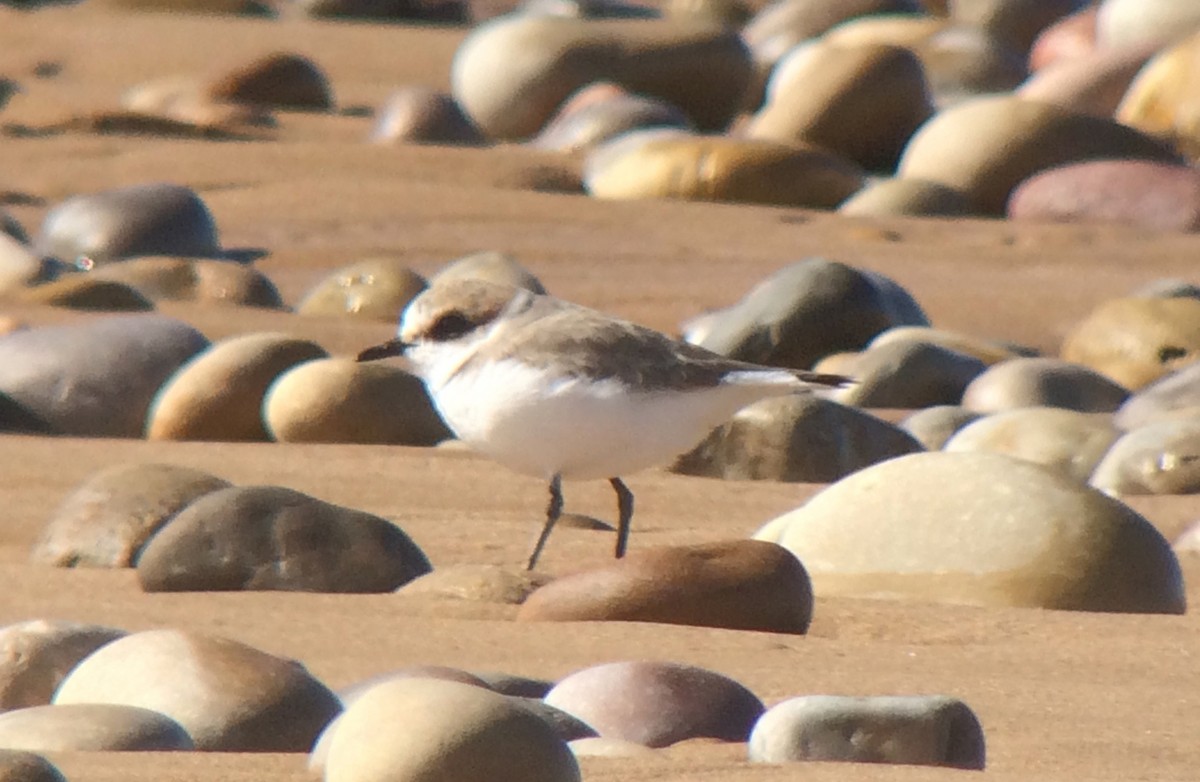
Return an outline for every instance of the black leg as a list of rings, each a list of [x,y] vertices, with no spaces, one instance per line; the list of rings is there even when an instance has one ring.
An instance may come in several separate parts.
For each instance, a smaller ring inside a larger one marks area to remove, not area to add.
[[[609,478],[611,484],[617,495],[619,515],[615,555],[616,559],[624,556],[626,552],[630,531],[634,499],[633,494],[619,478]]]
[[[527,570],[533,570],[544,546],[554,526],[561,515],[563,507],[563,497],[561,487],[561,476],[555,475],[551,480],[549,487],[550,496],[545,523],[536,541],[535,546],[528,561]]]

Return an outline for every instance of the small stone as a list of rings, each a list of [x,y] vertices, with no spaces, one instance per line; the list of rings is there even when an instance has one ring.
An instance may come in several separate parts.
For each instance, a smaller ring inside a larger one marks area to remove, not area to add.
[[[962,406],[974,412],[991,413],[1018,408],[1035,407],[1055,407],[1084,412],[1113,412],[1129,397],[1129,391],[1106,377],[1079,364],[1052,358],[1022,357],[995,364],[973,380],[963,393]]]
[[[169,717],[154,711],[133,706],[96,703],[92,704],[47,705],[24,708],[0,714],[0,747],[40,752],[69,751],[183,751],[194,749],[193,742],[185,729]]]
[[[873,181],[841,204],[837,209],[839,213],[850,216],[874,217],[883,216],[962,216],[970,213],[971,205],[966,196],[954,189],[936,182],[907,178],[887,178]]]
[[[561,577],[531,594],[517,614],[518,621],[634,621],[798,634],[806,632],[812,613],[812,590],[802,564],[790,553],[771,543],[743,540],[727,542],[636,551],[614,564]]]
[[[1068,333],[1062,345],[1062,358],[1088,367],[1132,389],[1141,388],[1176,370],[1200,360],[1200,300],[1187,297],[1131,297],[1104,302]]]
[[[1188,166],[1133,160],[1105,160],[1071,164],[1043,171],[1022,182],[1011,195],[1007,209],[1009,219],[1063,222],[1108,222],[1132,225],[1159,231],[1194,231],[1200,228],[1200,172]]]
[[[728,357],[761,364],[806,369],[830,353],[859,350],[881,332],[898,325],[929,325],[925,315],[911,295],[895,282],[882,275],[822,258],[811,258],[786,266],[759,284],[737,303],[713,316],[706,335],[696,344]]]
[[[526,289],[538,294],[545,294],[546,290],[540,281],[534,275],[519,264],[514,257],[495,251],[482,251],[463,256],[448,263],[428,279],[428,285],[444,284],[450,281],[466,279],[476,279],[497,284],[505,284]]]
[[[947,441],[958,431],[970,423],[980,418],[979,414],[954,405],[938,405],[919,410],[899,423],[899,428],[909,434],[928,450],[932,451],[941,450]]]
[[[183,508],[207,493],[230,486],[229,482],[205,472],[174,464],[116,464],[95,474],[69,494],[54,513],[33,549],[32,561],[59,566],[134,567],[146,542]]]
[[[657,198],[745,203],[823,209],[832,209],[863,186],[863,173],[854,163],[816,147],[804,147],[769,141],[718,136],[667,135],[655,130],[655,135],[630,144],[631,134],[616,138],[619,147],[598,146],[585,162],[584,186],[596,198],[615,200]]]
[[[578,671],[561,680],[545,697],[546,702],[576,716],[595,729],[601,737],[621,739],[655,748],[668,746],[688,739],[709,738],[733,742],[746,742],[755,721],[765,711],[761,701],[741,684],[720,674],[701,668],[677,663],[639,661],[602,664]]]
[[[206,205],[192,189],[181,185],[158,183],[138,185],[72,197],[51,209],[42,223],[38,247],[39,252],[71,262],[82,256],[99,264],[131,257],[155,255],[173,255],[185,257],[219,257],[222,253],[218,241],[216,225]]]
[[[373,780],[454,780],[458,782],[579,782],[581,775],[573,755],[546,721],[513,699],[464,684],[427,679],[410,679],[383,683],[364,694],[340,718],[329,745],[324,777],[327,782],[369,782]]]
[[[891,344],[903,342],[915,342],[939,346],[977,359],[989,366],[1012,358],[1035,355],[1034,351],[1023,347],[977,338],[973,336],[951,331],[924,326],[897,326],[880,333],[867,346],[867,351]]]
[[[798,482],[829,482],[886,459],[923,450],[917,441],[893,425],[857,409],[811,395],[799,395],[765,400],[743,408],[730,421],[714,430],[691,451],[679,457],[671,467],[672,472],[731,480],[768,480]]]
[[[409,302],[427,286],[426,281],[399,259],[382,257],[366,259],[338,269],[320,281],[307,293],[296,307],[297,314],[309,316],[329,316],[346,315],[395,322]]]
[[[796,48],[780,61],[767,84],[767,103],[751,121],[746,132],[749,137],[782,142],[808,143],[827,149],[872,170],[892,170],[911,135],[934,111],[923,67],[911,50],[899,46],[869,45],[850,47],[818,42]]]
[[[449,93],[422,86],[413,85],[404,87],[392,93],[378,113],[376,123],[371,135],[371,141],[380,144],[427,144],[465,146],[481,146],[487,143],[486,138]]]
[[[323,348],[313,342],[275,333],[258,333],[233,337],[215,344],[180,368],[161,388],[147,417],[146,437],[153,440],[265,441],[270,437],[263,423],[263,403],[269,386],[287,370],[306,361],[328,357]]]
[[[431,569],[426,556],[399,527],[375,515],[330,504],[283,487],[253,486],[217,490],[192,503],[153,537],[137,563],[138,578],[145,591],[246,591],[269,590],[354,593],[391,591]]]
[[[982,727],[971,709],[960,700],[945,696],[885,696],[861,697],[810,695],[788,699],[772,707],[759,719],[749,740],[749,756],[751,761],[773,763],[796,761],[830,761],[940,766],[968,769],[983,769],[985,765],[985,741]]]
[[[121,311],[132,312],[154,310],[154,304],[134,288],[119,282],[95,278],[81,274],[73,274],[63,278],[24,289],[16,298],[24,303],[45,305],[92,311]]]
[[[307,752],[325,725],[340,711],[338,698],[296,662],[274,656],[232,640],[169,629],[139,632],[110,643],[79,663],[55,693],[54,704],[106,703],[136,706],[160,712],[184,726],[198,750],[234,752]]]
[[[843,404],[862,407],[913,409],[942,404],[957,404],[961,401],[963,392],[973,379],[986,370],[987,365],[978,358],[939,345],[918,341],[896,340],[870,346],[860,354],[854,365],[854,384],[833,391],[831,396]]]
[[[123,630],[95,625],[64,621],[33,620],[0,627],[0,711],[4,711],[49,704],[57,687],[76,664],[101,646],[125,635]]]
[[[142,314],[104,317],[62,326],[44,326],[0,336],[0,392],[48,431],[77,436],[106,437],[141,437],[152,399],[162,385],[184,362],[208,345],[208,341],[192,327],[180,321],[160,316]]]
[[[1109,448],[1120,435],[1109,414],[1085,413],[1050,407],[1035,407],[998,412],[967,424],[945,443],[943,450],[950,452],[987,452],[1003,454],[1035,463],[1055,470],[1075,480],[1085,483]]]
[[[536,590],[551,582],[551,577],[541,572],[522,570],[517,571],[493,565],[480,565],[460,564],[437,568],[403,585],[397,592],[402,595],[417,597],[431,597],[479,602],[518,605],[522,603]]]
[[[661,20],[633,19],[599,20],[527,15],[512,15],[494,19],[474,28],[456,51],[451,74],[452,93],[484,133],[494,139],[514,140],[528,138],[540,130],[566,98],[581,87],[599,81],[611,81],[631,91],[665,100],[683,110],[700,129],[717,131],[727,125],[739,108],[752,74],[748,52],[735,32],[711,24],[682,19]]]
[[[961,604],[1130,613],[1183,614],[1186,600],[1180,567],[1165,539],[1149,522],[1119,501],[1043,467],[997,454],[934,452],[904,456],[869,467],[826,488],[801,507],[770,522],[757,536],[776,540],[806,562],[817,597],[847,596]]]
[[[1102,158],[1126,158],[1175,163],[1176,155],[1165,145],[1115,121],[1075,113],[1051,105],[1005,95],[969,99],[939,112],[919,129],[906,148],[898,168],[898,176],[936,181],[966,194],[980,214],[1002,216],[1010,194],[1018,184],[1039,171],[1077,161]]]
[[[303,363],[281,374],[270,387],[263,403],[263,414],[271,439],[280,442],[318,442],[431,446],[454,437],[436,411],[421,380],[397,367],[379,363],[360,363],[344,358],[327,358]]]
[[[283,303],[278,291],[270,279],[254,268],[229,261],[158,257],[147,257],[106,264],[89,273],[86,277],[125,284],[134,289],[149,301],[191,301],[208,304],[215,303],[276,309],[283,309]]]
[[[215,100],[279,109],[295,109],[325,111],[333,109],[334,101],[328,79],[319,66],[309,58],[286,52],[275,52],[233,70],[217,79],[207,87],[207,95]]]
[[[1200,493],[1200,419],[1153,423],[1131,430],[1115,442],[1097,466],[1090,480],[1091,485],[1109,494],[1119,496],[1157,494],[1179,495]]]
[[[41,755],[27,751],[0,749],[0,782],[68,782],[53,763]]]

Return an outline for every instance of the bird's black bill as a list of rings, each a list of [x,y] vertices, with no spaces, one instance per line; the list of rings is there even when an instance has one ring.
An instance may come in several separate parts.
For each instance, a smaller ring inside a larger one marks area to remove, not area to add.
[[[399,339],[393,339],[384,343],[370,347],[360,352],[355,359],[359,362],[368,362],[403,355],[409,345]]]

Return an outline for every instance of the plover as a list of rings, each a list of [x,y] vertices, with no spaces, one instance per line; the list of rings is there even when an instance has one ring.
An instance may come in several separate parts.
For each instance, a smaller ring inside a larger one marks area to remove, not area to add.
[[[843,376],[767,367],[731,360],[650,329],[562,300],[515,287],[467,279],[430,287],[411,302],[402,315],[397,338],[360,352],[359,362],[403,355],[426,386],[435,405],[456,436],[474,449],[515,470],[549,481],[550,502],[527,566],[532,571],[563,508],[562,480],[608,479],[618,499],[617,558],[625,554],[633,510],[633,496],[620,477],[665,462],[691,448],[742,407],[762,399],[818,387],[837,387],[849,381]]]

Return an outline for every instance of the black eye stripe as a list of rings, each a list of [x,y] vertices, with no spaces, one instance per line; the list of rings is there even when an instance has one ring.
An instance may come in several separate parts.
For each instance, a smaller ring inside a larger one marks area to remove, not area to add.
[[[439,317],[427,332],[427,338],[433,341],[448,341],[459,337],[473,330],[474,324],[458,311],[451,311]]]

